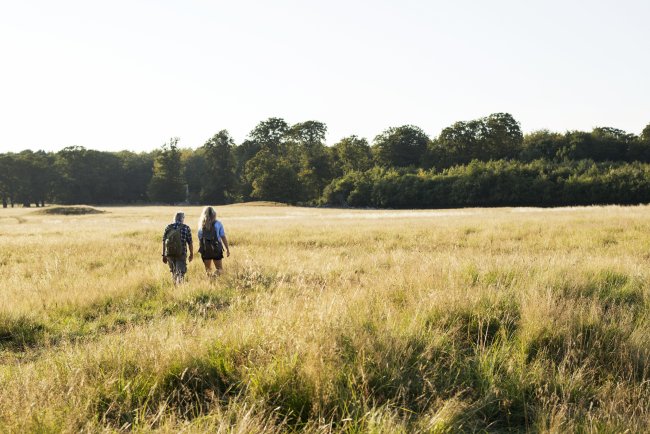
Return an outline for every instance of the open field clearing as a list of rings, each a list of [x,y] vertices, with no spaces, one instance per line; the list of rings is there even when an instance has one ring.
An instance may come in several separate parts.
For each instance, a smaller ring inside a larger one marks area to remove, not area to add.
[[[106,207],[101,214],[43,214],[34,209],[0,209],[0,432],[91,432],[124,430],[178,432],[396,432],[521,431],[544,432],[640,432],[650,430],[650,206],[549,209],[475,209],[424,211],[317,209],[276,206],[233,205],[216,208],[231,243],[232,256],[224,260],[225,273],[215,282],[206,279],[200,257],[188,265],[188,282],[175,288],[160,257],[162,231],[177,209],[170,207]],[[199,207],[184,207],[195,244]]]

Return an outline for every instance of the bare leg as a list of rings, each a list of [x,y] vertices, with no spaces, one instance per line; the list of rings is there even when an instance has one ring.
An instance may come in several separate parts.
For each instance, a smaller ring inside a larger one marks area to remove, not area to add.
[[[206,273],[209,277],[212,273],[212,269],[211,266],[213,261],[208,259],[203,261],[205,267]]]
[[[215,258],[214,262],[216,270],[216,274],[219,275],[223,272],[222,260],[216,260]]]

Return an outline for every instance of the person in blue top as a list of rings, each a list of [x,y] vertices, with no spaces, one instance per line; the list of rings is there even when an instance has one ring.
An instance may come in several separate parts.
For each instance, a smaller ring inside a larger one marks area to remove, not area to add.
[[[225,247],[226,257],[230,256],[229,247],[224,228],[221,222],[216,219],[216,212],[212,207],[206,206],[203,210],[199,219],[198,230],[199,246],[199,252],[204,263],[206,272],[210,276],[214,276],[212,269],[212,263],[214,263],[216,270],[215,272],[218,276],[223,270],[222,261],[224,254],[223,250]]]

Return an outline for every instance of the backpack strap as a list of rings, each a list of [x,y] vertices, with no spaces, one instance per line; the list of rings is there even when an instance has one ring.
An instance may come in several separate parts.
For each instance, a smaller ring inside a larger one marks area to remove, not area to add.
[[[174,223],[168,225],[165,231],[164,238],[165,239],[166,239],[170,231],[178,228],[178,223],[174,222]]]
[[[200,239],[206,238],[207,233],[212,231],[213,230],[215,231],[216,237],[217,238],[219,238],[219,236],[218,232],[215,227],[216,221],[215,224],[211,225],[207,232],[205,227],[202,227],[201,230],[201,235]]]

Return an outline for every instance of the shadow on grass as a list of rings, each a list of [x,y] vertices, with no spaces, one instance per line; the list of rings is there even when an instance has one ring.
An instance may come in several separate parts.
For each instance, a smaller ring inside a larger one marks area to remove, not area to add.
[[[19,352],[47,345],[55,345],[62,341],[75,341],[94,338],[99,335],[116,332],[132,326],[168,316],[183,314],[204,319],[213,318],[230,305],[233,295],[232,291],[227,289],[203,290],[196,292],[181,300],[173,299],[162,286],[143,284],[134,295],[119,297],[110,296],[98,302],[82,307],[59,309],[51,312],[47,321],[23,316],[14,317],[6,315],[0,316],[0,349]]]
[[[4,314],[0,314],[0,350],[3,349],[14,351],[23,351],[30,347],[34,346],[43,341],[49,336],[49,331],[44,324],[34,319],[24,316],[15,317]]]
[[[155,428],[156,415],[163,409],[166,413],[173,412],[181,420],[191,420],[208,413],[213,406],[225,403],[242,392],[240,373],[235,367],[237,354],[226,348],[216,347],[207,354],[173,364],[161,373],[156,374],[143,372],[134,364],[131,369],[124,370],[119,380],[98,389],[93,410],[105,426],[119,429],[146,426]]]

